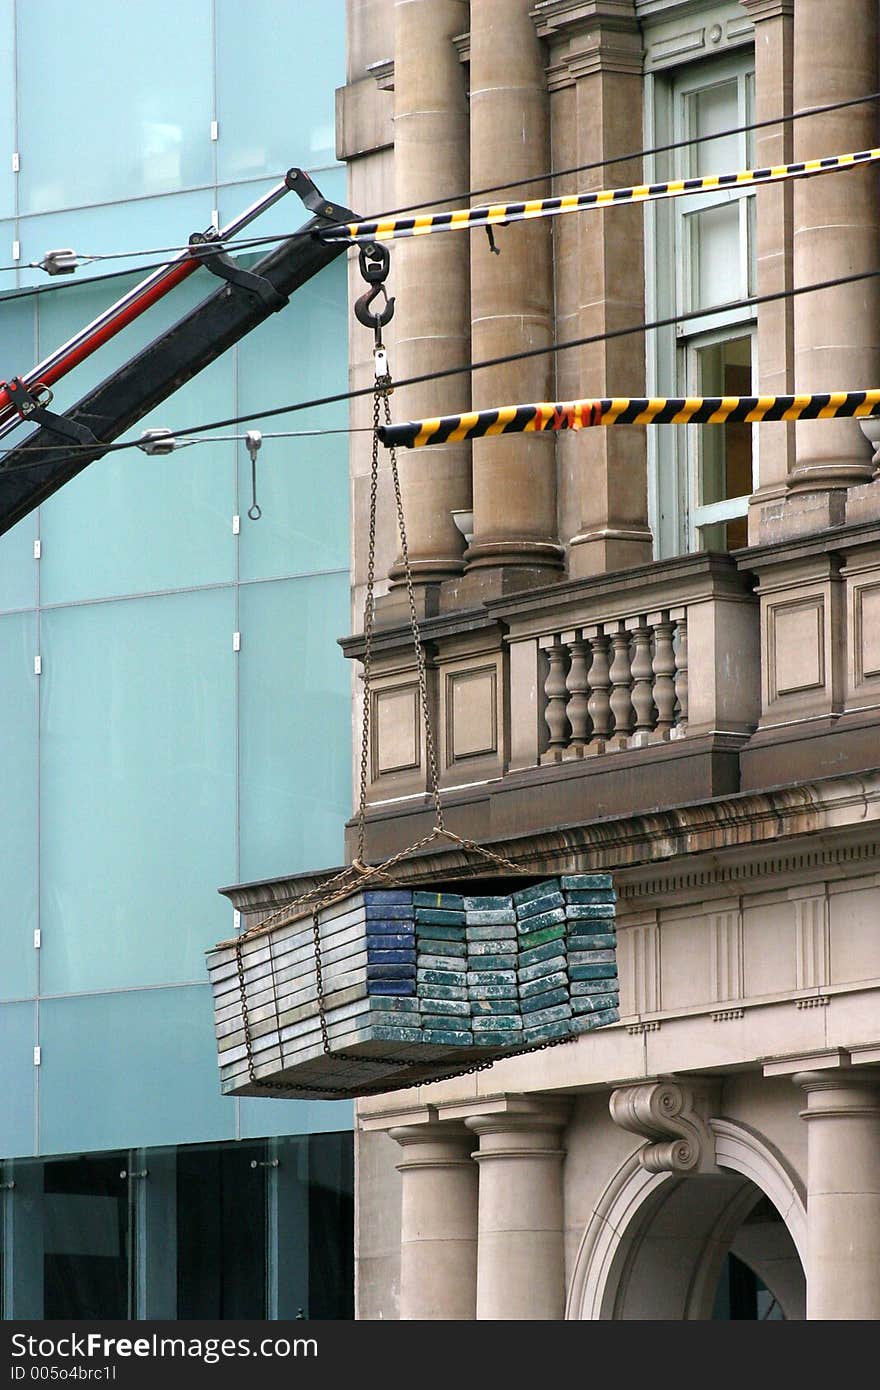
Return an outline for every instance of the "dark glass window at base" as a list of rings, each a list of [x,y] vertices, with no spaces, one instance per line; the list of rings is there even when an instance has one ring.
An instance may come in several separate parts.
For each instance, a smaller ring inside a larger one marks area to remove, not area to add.
[[[177,1157],[177,1318],[181,1319],[266,1319],[266,1191],[265,1144],[180,1148]]]
[[[128,1185],[125,1176],[126,1154],[107,1154],[46,1162],[44,1170],[43,1193],[43,1315],[44,1319],[128,1319],[131,1315],[130,1248],[133,1235]]]
[[[228,1320],[348,1319],[353,1318],[353,1134],[348,1132],[8,1162],[3,1169],[7,1185],[0,1194],[0,1260],[4,1317],[32,1319],[109,1319]]]

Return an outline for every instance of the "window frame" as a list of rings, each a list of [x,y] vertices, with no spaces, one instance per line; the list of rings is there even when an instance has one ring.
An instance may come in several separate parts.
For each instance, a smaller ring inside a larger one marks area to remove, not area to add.
[[[687,219],[696,212],[736,202],[741,209],[739,235],[742,271],[739,295],[744,298],[755,292],[756,258],[756,191],[723,189],[713,192],[646,204],[646,319],[667,318],[693,311],[694,270]],[[705,505],[700,500],[700,443],[705,426],[669,426],[648,430],[648,506],[657,560],[700,550],[700,531],[707,526],[748,514],[748,495]],[[690,97],[737,78],[737,126],[754,120],[754,46],[750,41],[713,56],[698,54],[694,60],[645,74],[645,146],[656,147],[686,139],[692,132],[695,109]],[[739,304],[708,310],[697,318],[646,334],[648,393],[654,396],[696,395],[699,349],[726,339],[749,335],[752,340],[752,382],[758,381],[756,308]],[[686,176],[691,173],[690,147],[646,157],[645,178],[651,182]],[[740,148],[737,167],[747,167],[751,155],[749,134],[737,136]],[[756,487],[758,432],[752,428],[752,483]],[[704,172],[730,172],[726,167]]]

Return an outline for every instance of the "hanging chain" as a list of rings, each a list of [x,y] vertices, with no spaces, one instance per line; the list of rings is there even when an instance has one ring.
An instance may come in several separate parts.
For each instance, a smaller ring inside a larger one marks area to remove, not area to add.
[[[392,447],[389,451],[405,581],[409,608],[411,633],[416,661],[421,714],[423,724],[429,787],[434,805],[435,827],[440,832],[445,831],[434,736],[428,696],[425,654],[421,640],[409,554],[396,448]],[[391,417],[389,397],[391,389],[391,376],[387,374],[378,380],[375,410],[374,454],[378,448],[378,403],[380,392],[384,407],[384,424],[390,425]]]
[[[373,431],[370,486],[368,554],[367,579],[364,610],[363,708],[361,730],[360,776],[356,862],[364,866],[365,858],[366,819],[370,737],[372,711],[371,706],[372,650],[373,644],[377,496],[378,492],[379,408],[380,395],[378,381],[373,401]]]

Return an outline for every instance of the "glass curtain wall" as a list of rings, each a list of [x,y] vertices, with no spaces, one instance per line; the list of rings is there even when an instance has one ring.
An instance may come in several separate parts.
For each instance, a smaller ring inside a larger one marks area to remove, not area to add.
[[[3,1310],[6,1317],[351,1317],[351,1103],[226,1099],[220,1093],[204,952],[234,929],[222,885],[339,865],[350,804],[350,672],[335,639],[349,628],[348,447],[344,404],[311,416],[263,419],[263,410],[347,389],[347,288],[344,256],[299,290],[289,304],[135,426],[177,429],[246,413],[248,421],[162,458],[121,450],[90,466],[0,540],[0,952],[0,1060],[5,1086],[0,1129]],[[298,165],[335,201],[345,197],[344,168],[335,161],[334,91],[345,79],[345,2],[280,7],[274,0],[162,0],[151,7],[0,0],[0,267],[0,380],[26,372],[140,280],[147,267],[198,230],[227,222]],[[203,269],[56,385],[53,409],[64,411],[218,287]],[[310,216],[291,193],[250,228],[254,235],[289,236]],[[31,265],[57,246],[100,258],[59,282]],[[261,520],[248,519],[251,477],[244,428],[265,430],[257,468]],[[291,82],[291,55],[309,55]]]

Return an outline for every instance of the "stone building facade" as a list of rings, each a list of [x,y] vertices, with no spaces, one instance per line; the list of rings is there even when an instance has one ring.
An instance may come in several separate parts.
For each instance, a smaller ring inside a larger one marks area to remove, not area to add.
[[[357,1124],[357,1300],[361,1319],[712,1318],[726,1270],[750,1270],[774,1317],[880,1318],[880,496],[869,426],[848,419],[723,430],[675,426],[490,438],[401,454],[403,489],[448,824],[537,873],[611,870],[619,892],[620,1023],[468,1076],[359,1102]],[[364,215],[515,182],[514,198],[789,161],[877,145],[877,104],[852,104],[783,124],[779,117],[877,92],[878,0],[835,0],[835,28],[859,41],[829,45],[827,0],[349,0],[348,84],[338,93],[339,156],[349,164],[349,204]],[[868,169],[722,196],[502,226],[493,255],[483,231],[412,239],[391,247],[396,316],[385,337],[395,378],[586,337],[590,344],[395,391],[396,421],[509,403],[586,396],[848,389],[880,385],[878,280],[767,300],[778,292],[880,268],[877,174]],[[431,826],[428,777],[386,457],[381,458],[376,647],[367,849],[374,860],[413,842]],[[360,656],[370,449],[356,433],[351,447],[354,536],[352,658]],[[460,870],[462,855],[435,847],[407,871],[439,882]],[[352,332],[351,385],[373,380],[370,333]],[[651,331],[601,337],[658,318],[675,320]],[[369,400],[353,402],[353,424],[369,424]],[[351,296],[362,293],[355,255],[350,258]]]

